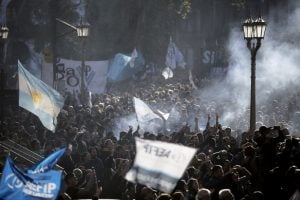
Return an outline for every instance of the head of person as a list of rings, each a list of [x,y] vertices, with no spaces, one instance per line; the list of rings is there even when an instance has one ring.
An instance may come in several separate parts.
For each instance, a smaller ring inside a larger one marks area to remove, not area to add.
[[[235,198],[233,194],[230,189],[223,189],[219,191],[219,200],[235,200]]]
[[[212,167],[212,171],[211,174],[212,172],[212,177],[217,178],[222,178],[224,175],[223,167],[220,165],[215,165]]]
[[[171,200],[172,199],[170,195],[166,193],[163,193],[159,195],[156,199],[157,200]]]
[[[185,199],[183,193],[181,192],[174,192],[171,197],[172,197],[172,200],[184,200]]]
[[[211,192],[210,190],[205,188],[201,188],[198,192],[195,198],[197,200],[211,200]]]

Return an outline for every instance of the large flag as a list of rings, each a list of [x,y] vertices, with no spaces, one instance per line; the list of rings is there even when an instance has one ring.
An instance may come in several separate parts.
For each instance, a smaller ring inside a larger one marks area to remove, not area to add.
[[[135,138],[136,144],[136,154],[133,166],[126,175],[125,178],[129,181],[135,183],[139,183],[159,190],[165,192],[170,193],[175,187],[178,181],[182,176],[188,165],[197,151],[196,149],[175,144],[157,141],[148,140],[144,140],[139,138]]]
[[[66,148],[61,148],[63,149],[58,150],[55,152],[51,154],[36,165],[30,168],[27,172],[30,173],[34,174],[38,173],[42,173],[46,172],[50,170],[55,166],[59,159],[65,152]]]
[[[64,104],[64,98],[55,90],[34,76],[22,66],[19,60],[18,63],[19,87],[19,106],[31,112],[37,116],[45,127],[50,130],[54,132],[57,122],[57,117],[60,111]]]
[[[2,176],[1,175],[0,188],[0,199],[10,199],[15,200],[13,199],[32,200],[39,200],[43,199],[52,200],[56,199],[59,193],[61,185],[62,171],[57,171],[51,170],[47,172],[43,173],[33,174],[26,173],[16,167],[9,156],[6,161]]]
[[[166,57],[165,65],[173,70],[176,69],[177,66],[184,68],[186,64],[184,60],[184,58],[182,54],[176,45],[172,40],[172,38],[170,38],[168,47]]]
[[[133,97],[133,102],[135,110],[137,117],[139,123],[146,123],[152,120],[157,119],[161,119],[161,117],[154,113],[150,107],[144,102],[140,99],[135,97]]]

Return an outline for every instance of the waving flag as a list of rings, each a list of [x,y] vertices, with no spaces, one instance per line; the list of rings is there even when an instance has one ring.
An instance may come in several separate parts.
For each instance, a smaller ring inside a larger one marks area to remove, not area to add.
[[[63,148],[51,154],[46,158],[36,165],[32,167],[28,170],[28,173],[36,174],[37,173],[42,173],[51,170],[55,166],[59,159],[64,153],[66,149],[67,148]]]
[[[29,174],[24,172],[16,167],[9,156],[6,161],[2,176],[1,175],[0,188],[0,199],[10,199],[35,200],[39,200],[43,199],[52,200],[56,199],[59,193],[61,185],[61,176],[62,172],[58,171],[51,170],[47,172],[43,173],[35,174]]]
[[[158,115],[154,113],[150,107],[140,99],[135,97],[133,97],[133,100],[134,106],[139,123],[143,123],[148,122],[155,119],[162,119]]]
[[[176,69],[177,66],[184,68],[186,64],[184,60],[184,58],[182,54],[174,42],[173,43],[171,36],[170,39],[167,51],[166,59],[165,64],[167,67],[172,69],[172,70]]]
[[[173,71],[168,67],[166,67],[162,72],[162,76],[166,79],[172,78],[173,76]]]
[[[131,59],[129,63],[130,67],[133,68],[135,64],[135,60],[138,56],[138,52],[137,51],[135,47],[131,55]]]
[[[182,176],[188,165],[197,151],[196,149],[175,144],[157,141],[148,140],[144,140],[139,138],[135,138],[136,144],[136,155],[133,166],[126,175],[125,178],[129,181],[135,183],[139,183],[159,190],[165,192],[170,193],[175,187],[178,181]]]
[[[55,90],[34,76],[22,66],[19,60],[18,63],[19,87],[19,106],[31,112],[37,116],[45,127],[50,130],[54,132],[57,122],[57,117],[60,111],[64,104],[64,98]]]

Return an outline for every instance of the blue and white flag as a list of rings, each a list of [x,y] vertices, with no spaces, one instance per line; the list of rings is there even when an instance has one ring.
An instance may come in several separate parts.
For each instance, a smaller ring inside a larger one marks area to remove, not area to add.
[[[0,199],[15,200],[19,199],[26,200],[39,200],[43,199],[48,200],[52,200],[56,199],[59,193],[61,185],[62,171],[57,171],[51,170],[47,172],[43,173],[35,174],[29,174],[24,172],[16,167],[9,156],[6,161],[0,183]]]
[[[184,68],[186,64],[184,60],[184,58],[182,54],[174,42],[173,43],[171,36],[169,42],[169,43],[167,51],[165,65],[173,70],[176,69],[177,66]]]
[[[150,121],[156,119],[160,119],[161,121],[161,117],[154,113],[150,107],[144,102],[140,99],[135,97],[133,97],[133,102],[135,110],[137,117],[139,123],[146,123]]]
[[[126,175],[125,178],[129,181],[135,183],[139,183],[159,190],[165,192],[170,193],[175,187],[178,181],[182,176],[188,165],[197,151],[196,149],[175,144],[164,142],[148,140],[144,140],[139,138],[135,138],[136,144],[136,154],[133,166]]]
[[[18,63],[19,87],[19,106],[22,107],[37,116],[45,127],[54,133],[57,122],[57,117],[60,111],[64,104],[64,98],[55,90],[34,76],[22,66],[19,60]]]
[[[51,154],[36,165],[30,168],[27,172],[33,174],[42,173],[46,172],[50,170],[55,166],[59,159],[65,152],[66,148],[63,148]]]

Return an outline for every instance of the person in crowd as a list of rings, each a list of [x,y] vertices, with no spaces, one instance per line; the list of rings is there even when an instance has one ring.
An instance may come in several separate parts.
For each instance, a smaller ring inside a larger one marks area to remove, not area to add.
[[[201,188],[197,193],[196,198],[195,196],[195,200],[211,200],[211,191],[209,189],[205,188]]]

